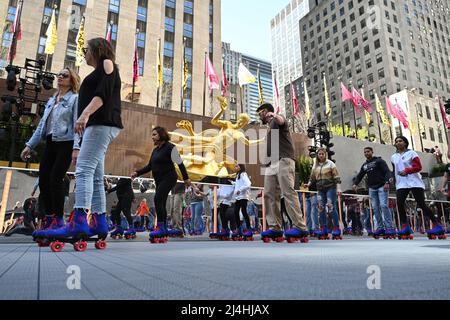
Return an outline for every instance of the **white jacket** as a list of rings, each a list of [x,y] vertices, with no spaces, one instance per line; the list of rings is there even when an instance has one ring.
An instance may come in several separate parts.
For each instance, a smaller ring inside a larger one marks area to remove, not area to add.
[[[248,200],[250,199],[251,183],[251,182],[246,172],[242,172],[238,180],[237,178],[236,181],[234,185],[234,198],[237,200],[241,200],[245,199]]]
[[[231,205],[234,201],[233,199],[234,187],[231,185],[221,185],[219,188],[217,193],[218,201],[219,204],[225,204],[231,206]]]

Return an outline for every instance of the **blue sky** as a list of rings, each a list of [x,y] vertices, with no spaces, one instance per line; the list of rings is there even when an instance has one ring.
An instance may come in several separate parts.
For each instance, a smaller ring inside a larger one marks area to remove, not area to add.
[[[270,25],[270,20],[288,4],[290,0],[222,0],[222,41],[231,43],[232,50],[240,52],[266,60],[271,61],[271,48]]]

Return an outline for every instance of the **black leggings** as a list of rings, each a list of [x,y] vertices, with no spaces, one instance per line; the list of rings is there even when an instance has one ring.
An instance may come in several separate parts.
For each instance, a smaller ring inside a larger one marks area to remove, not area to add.
[[[170,192],[175,186],[177,182],[177,176],[175,172],[174,174],[170,174],[165,177],[165,179],[156,181],[156,191],[155,195],[154,200],[157,216],[158,224],[162,223],[166,226],[167,218],[167,214],[166,203]]]
[[[435,224],[437,220],[432,211],[425,203],[425,194],[423,189],[419,188],[413,188],[409,189],[401,189],[397,190],[397,199],[398,209],[400,217],[400,221],[401,225],[408,224],[407,220],[407,216],[405,206],[405,202],[411,191],[413,196],[417,203],[417,208],[421,209],[426,217],[427,217]]]
[[[234,213],[232,214],[228,214],[228,209],[229,211],[230,206],[222,203],[220,206],[220,217],[222,225],[222,229],[226,230],[230,227],[232,231],[233,230],[237,229],[236,221],[235,220]]]
[[[114,224],[119,225],[121,224],[121,212],[123,213],[126,218],[129,225],[129,228],[133,228],[133,220],[131,216],[131,213],[132,199],[128,197],[119,197],[119,201],[118,201],[116,209],[112,212],[112,219],[111,219]]]
[[[238,229],[241,225],[239,212],[240,212],[241,209],[246,225],[247,229],[251,229],[251,226],[249,217],[247,213],[247,206],[248,200],[246,199],[236,200],[234,211],[234,214],[237,226]]]
[[[73,141],[61,142],[53,142],[51,136],[48,135],[45,149],[40,163],[39,176],[39,182],[40,194],[39,198],[40,204],[44,210],[46,215],[55,215],[58,217],[63,217],[64,215],[65,189],[63,180],[71,164],[73,145]]]

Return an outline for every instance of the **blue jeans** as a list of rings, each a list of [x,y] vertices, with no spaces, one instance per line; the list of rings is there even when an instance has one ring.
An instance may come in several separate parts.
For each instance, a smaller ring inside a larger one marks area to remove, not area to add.
[[[308,230],[316,230],[320,228],[319,223],[319,221],[317,209],[317,195],[313,194],[311,194],[309,198],[306,198],[307,221],[307,223]]]
[[[203,230],[202,212],[203,210],[203,202],[197,202],[195,203],[191,203],[192,220],[192,228],[194,232]]]
[[[389,194],[384,190],[384,186],[380,188],[376,189],[369,188],[369,193],[371,200],[373,211],[375,218],[375,226],[374,226],[376,230],[382,229],[386,230],[387,229],[393,229],[393,222],[391,213],[389,209],[388,203],[389,199],[388,198]]]
[[[340,227],[339,222],[339,218],[338,213],[336,207],[337,192],[336,188],[330,188],[330,189],[319,191],[318,194],[317,200],[319,207],[320,223],[322,227],[327,227],[327,210],[332,211],[332,215],[333,223],[334,227]]]
[[[75,208],[86,209],[91,209],[92,213],[106,213],[106,196],[104,186],[104,161],[107,150],[111,142],[121,133],[119,128],[98,125],[100,126],[91,126],[86,129],[83,136],[83,140],[76,167],[76,185]]]

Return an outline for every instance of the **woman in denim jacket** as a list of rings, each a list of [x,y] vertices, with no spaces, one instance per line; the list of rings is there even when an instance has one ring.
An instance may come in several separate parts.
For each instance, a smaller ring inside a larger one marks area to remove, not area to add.
[[[39,205],[43,207],[45,214],[40,228],[44,230],[64,226],[64,207],[65,195],[63,179],[71,164],[73,150],[79,148],[78,143],[78,135],[74,133],[74,125],[77,119],[78,99],[78,93],[80,85],[80,79],[77,73],[70,69],[65,68],[57,76],[58,91],[54,96],[50,98],[45,108],[44,114],[36,130],[30,140],[26,144],[26,148],[22,151],[21,158],[25,161],[29,161],[31,152],[42,140],[46,141],[45,149],[40,163],[39,176],[39,186],[40,190]],[[39,236],[37,231],[34,236]]]

